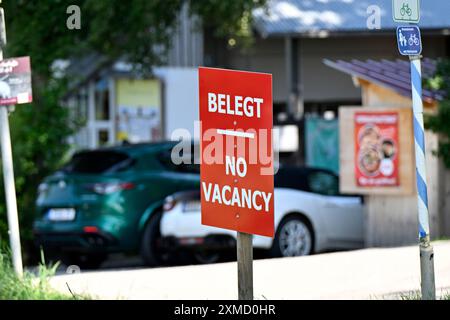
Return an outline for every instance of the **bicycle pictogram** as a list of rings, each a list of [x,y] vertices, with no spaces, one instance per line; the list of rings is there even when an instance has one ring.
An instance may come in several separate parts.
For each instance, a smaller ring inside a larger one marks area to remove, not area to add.
[[[409,16],[410,18],[412,14],[412,11],[408,4],[407,3],[403,3],[403,4],[400,10],[400,13],[402,17],[406,15],[405,14]]]
[[[419,44],[419,38],[415,35],[417,34],[411,34],[408,40],[408,44],[411,46],[414,45],[418,46]]]

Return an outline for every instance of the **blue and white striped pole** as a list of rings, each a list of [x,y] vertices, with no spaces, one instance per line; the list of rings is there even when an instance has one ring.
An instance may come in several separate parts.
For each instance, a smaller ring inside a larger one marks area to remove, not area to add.
[[[416,171],[418,210],[419,234],[420,262],[421,266],[421,285],[422,299],[427,300],[435,300],[434,257],[433,248],[430,242],[429,221],[426,171],[425,148],[425,137],[423,117],[422,87],[421,66],[421,58],[419,54],[415,56],[410,56],[413,111],[414,116],[413,121],[415,148]]]

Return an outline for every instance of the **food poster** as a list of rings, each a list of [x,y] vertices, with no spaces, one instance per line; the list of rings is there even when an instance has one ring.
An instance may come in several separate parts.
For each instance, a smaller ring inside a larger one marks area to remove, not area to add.
[[[137,143],[155,141],[161,140],[161,85],[159,80],[143,80],[119,79],[116,81],[117,113],[116,119],[117,131],[117,141],[122,142]]]
[[[397,112],[356,112],[354,118],[355,132],[355,175],[357,185],[363,187],[386,187],[399,185],[399,158],[400,150],[398,132],[398,128],[399,116]]]

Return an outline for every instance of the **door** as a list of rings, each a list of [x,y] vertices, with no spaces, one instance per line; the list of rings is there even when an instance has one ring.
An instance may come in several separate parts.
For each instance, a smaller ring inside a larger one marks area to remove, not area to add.
[[[324,211],[324,216],[327,222],[327,227],[330,231],[329,233],[330,239],[341,241],[363,242],[363,215],[362,202],[360,197],[344,196],[325,196]]]
[[[327,231],[327,236],[330,241],[337,241],[352,242],[359,243],[363,241],[363,211],[362,198],[358,196],[348,196],[339,194],[339,181],[337,176],[330,172],[322,171],[318,170],[313,172],[308,175],[308,185],[312,192],[317,193],[321,195],[321,211],[322,219],[325,223]]]

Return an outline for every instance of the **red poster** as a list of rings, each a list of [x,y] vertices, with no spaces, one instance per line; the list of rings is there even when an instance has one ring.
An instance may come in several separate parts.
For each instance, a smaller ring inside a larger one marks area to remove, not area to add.
[[[274,187],[272,141],[272,76],[268,74],[208,68],[199,68],[199,95],[201,130],[201,194],[202,224],[253,234],[274,237]]]
[[[32,91],[31,74],[30,57],[19,57],[15,58],[5,59],[0,62],[0,105],[10,105],[28,103],[32,102]]]
[[[355,175],[357,185],[363,187],[386,187],[399,185],[399,161],[398,122],[399,116],[397,112],[356,112],[354,118],[355,132]]]

